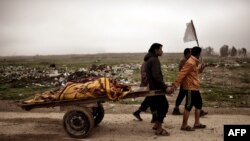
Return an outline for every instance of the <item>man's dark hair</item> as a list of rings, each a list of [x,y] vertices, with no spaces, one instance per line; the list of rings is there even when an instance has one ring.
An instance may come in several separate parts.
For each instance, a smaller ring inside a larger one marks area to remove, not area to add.
[[[191,48],[187,48],[184,50],[184,54],[185,56],[190,53],[191,53]]]
[[[148,51],[150,53],[156,54],[155,53],[155,49],[160,49],[162,46],[162,44],[157,43],[153,43]]]
[[[191,51],[191,55],[196,56],[200,54],[201,52],[201,48],[197,46],[196,46],[192,48]]]

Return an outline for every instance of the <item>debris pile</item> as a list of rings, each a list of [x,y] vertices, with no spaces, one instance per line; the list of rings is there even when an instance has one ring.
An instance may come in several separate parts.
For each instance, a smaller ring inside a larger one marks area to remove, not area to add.
[[[4,66],[0,67],[0,84],[11,84],[11,87],[27,87],[31,85],[40,86],[57,86],[64,85],[68,82],[87,82],[102,77],[111,77],[115,79],[121,83],[136,83],[131,77],[135,70],[139,70],[141,65],[137,64],[123,64],[110,66],[105,64],[99,65],[93,65],[89,68],[80,68],[75,71],[69,70],[65,67],[66,68],[58,68],[54,65],[50,65],[49,67],[37,67],[15,66]]]

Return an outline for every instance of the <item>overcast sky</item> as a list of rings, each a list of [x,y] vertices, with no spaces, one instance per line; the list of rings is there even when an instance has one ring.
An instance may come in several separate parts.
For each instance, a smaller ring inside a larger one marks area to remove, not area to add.
[[[27,55],[76,54],[100,53],[121,52],[146,52],[152,43],[156,42],[163,43],[163,52],[181,52],[187,47],[195,46],[196,42],[183,43],[183,38],[186,27],[186,23],[192,19],[195,25],[200,45],[204,47],[212,46],[217,52],[221,46],[225,44],[239,48],[245,47],[249,52],[250,48],[250,0],[0,0],[0,56],[19,55]]]

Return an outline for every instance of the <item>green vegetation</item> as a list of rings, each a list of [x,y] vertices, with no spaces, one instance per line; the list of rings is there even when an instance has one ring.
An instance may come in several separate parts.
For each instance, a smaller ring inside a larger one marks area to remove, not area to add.
[[[250,62],[250,58],[220,58],[216,56],[203,56],[203,62],[209,65],[201,75],[201,92],[203,96],[205,104],[211,106],[225,106],[250,107]],[[30,68],[48,68],[50,64],[56,64],[57,68],[67,68],[72,71],[77,70],[80,68],[89,68],[93,64],[105,64],[109,65],[130,64],[142,64],[145,53],[135,53],[131,54],[127,53],[122,54],[106,54],[84,55],[67,55],[45,56],[36,56],[14,57],[0,57],[0,68],[4,68],[10,66],[24,66]],[[17,100],[25,98],[33,95],[36,93],[42,92],[53,87],[35,86],[29,85],[27,86],[15,87],[10,83],[0,83],[0,99],[6,99]],[[171,53],[165,54],[159,58],[163,67],[162,68],[165,82],[173,82],[177,76],[178,70],[178,64],[183,55],[180,53]],[[128,77],[136,82],[140,81],[140,70],[135,70],[133,74]],[[138,104],[142,101],[131,101],[131,99],[125,99],[118,102],[128,104]]]
[[[242,83],[246,83],[250,84],[250,78],[249,80],[250,76],[250,73],[245,72],[243,73],[239,76],[239,78],[241,82]],[[248,89],[249,89],[249,88],[248,87]]]
[[[18,100],[26,98],[34,95],[34,94],[43,92],[51,88],[52,87],[45,87],[35,86],[31,86],[19,88],[12,88],[11,85],[7,84],[1,84],[0,87],[0,99],[1,99]]]

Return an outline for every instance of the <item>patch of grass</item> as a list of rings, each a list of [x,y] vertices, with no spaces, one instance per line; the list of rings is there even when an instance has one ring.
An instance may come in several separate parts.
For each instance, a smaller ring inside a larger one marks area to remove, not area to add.
[[[203,62],[208,63],[206,64],[211,64],[218,63],[218,59],[212,56],[207,56],[203,58]]]
[[[18,100],[26,98],[34,95],[34,94],[43,92],[51,88],[52,87],[44,87],[36,86],[32,86],[17,88],[11,88],[11,85],[9,84],[3,84],[5,85],[0,85],[0,99],[3,100]]]
[[[134,70],[134,72],[131,77],[132,77],[134,81],[139,82],[141,82],[141,76],[140,72],[141,74],[140,70]]]
[[[228,105],[239,107],[243,106],[244,107],[250,107],[250,103],[248,102],[250,97],[249,95],[250,91],[250,90],[248,87],[244,87],[236,88],[238,87],[230,88],[227,87],[223,88],[222,86],[218,85],[217,86],[215,85],[202,84],[202,94],[205,101],[215,101],[219,103],[217,104],[220,104],[227,101]]]
[[[240,79],[241,82],[244,83],[250,83],[250,78],[249,80],[250,76],[250,73],[243,72],[245,73],[241,74]]]
[[[169,71],[165,72],[164,70],[163,74],[165,83],[166,82],[171,82],[175,81],[176,78],[178,73],[177,71]]]
[[[213,92],[203,92],[202,94],[206,97],[204,97],[206,101],[219,101],[223,99],[223,97],[222,99],[223,95],[219,93]]]

